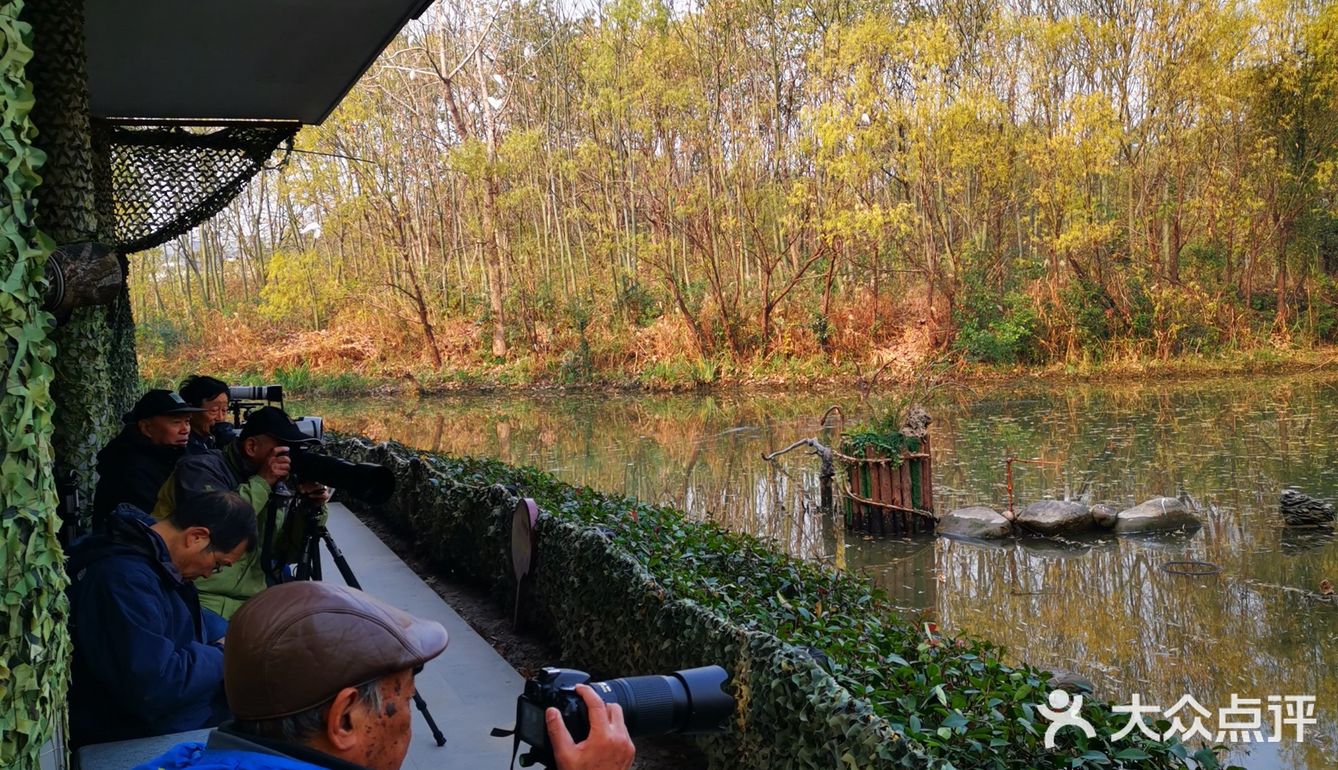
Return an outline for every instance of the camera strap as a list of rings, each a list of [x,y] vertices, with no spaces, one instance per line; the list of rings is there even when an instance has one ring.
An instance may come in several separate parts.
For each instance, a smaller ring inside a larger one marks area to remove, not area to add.
[[[517,755],[519,750],[520,738],[517,729],[508,730],[501,728],[493,728],[490,732],[490,737],[513,737],[513,751],[508,766],[508,770],[514,768]]]

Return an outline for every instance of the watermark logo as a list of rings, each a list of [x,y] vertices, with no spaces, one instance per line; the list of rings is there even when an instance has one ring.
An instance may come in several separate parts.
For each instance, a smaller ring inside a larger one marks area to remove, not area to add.
[[[1083,699],[1082,695],[1070,696],[1065,690],[1054,690],[1048,695],[1049,709],[1044,705],[1037,706],[1037,710],[1053,723],[1047,728],[1044,738],[1045,748],[1052,749],[1056,746],[1054,738],[1059,729],[1066,727],[1074,727],[1080,729],[1089,739],[1095,736],[1095,728],[1080,715]]]
[[[1133,693],[1130,703],[1111,707],[1114,713],[1129,715],[1124,726],[1110,736],[1112,741],[1120,741],[1136,731],[1153,740],[1167,740],[1176,736],[1186,742],[1196,738],[1207,742],[1252,743],[1279,743],[1290,730],[1297,744],[1305,742],[1306,726],[1318,724],[1315,715],[1316,697],[1312,695],[1269,695],[1266,699],[1241,697],[1233,692],[1230,706],[1219,708],[1215,714],[1190,695],[1185,695],[1168,708],[1143,703],[1140,693]],[[1052,723],[1045,732],[1044,745],[1050,749],[1055,748],[1055,736],[1059,730],[1068,727],[1079,729],[1089,738],[1095,735],[1094,727],[1081,716],[1082,695],[1070,696],[1065,690],[1054,690],[1048,694],[1048,704],[1036,705],[1037,711]],[[1153,726],[1162,719],[1169,720],[1169,727],[1162,733]],[[1269,730],[1264,731],[1266,720]]]

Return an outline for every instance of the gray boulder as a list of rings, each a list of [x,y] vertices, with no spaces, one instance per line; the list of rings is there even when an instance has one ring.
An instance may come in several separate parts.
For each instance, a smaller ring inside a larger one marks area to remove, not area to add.
[[[1333,505],[1319,499],[1304,494],[1294,489],[1287,489],[1282,492],[1280,500],[1280,511],[1287,525],[1292,526],[1316,526],[1328,524],[1335,520],[1335,511]]]
[[[1096,526],[1105,529],[1112,529],[1116,524],[1118,517],[1118,511],[1111,506],[1104,504],[1095,504],[1090,507],[1094,522]]]
[[[1062,689],[1072,693],[1089,695],[1095,693],[1095,685],[1091,680],[1075,672],[1062,669],[1052,669],[1048,671],[1050,675],[1049,682],[1051,689]]]
[[[1149,500],[1119,513],[1115,528],[1116,534],[1132,534],[1146,532],[1157,532],[1200,527],[1200,522],[1190,513],[1178,498],[1158,497]]]
[[[1008,520],[994,509],[984,506],[972,506],[955,510],[942,517],[937,524],[936,530],[938,534],[983,539],[993,539],[1004,538],[1011,534],[1012,526]]]
[[[1016,522],[1020,528],[1041,535],[1075,534],[1091,530],[1093,526],[1093,515],[1088,506],[1077,502],[1053,500],[1042,500],[1030,504],[1017,515]]]

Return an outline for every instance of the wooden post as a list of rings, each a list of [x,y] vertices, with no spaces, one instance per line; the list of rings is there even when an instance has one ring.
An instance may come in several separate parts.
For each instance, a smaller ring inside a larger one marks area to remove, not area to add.
[[[922,451],[926,455],[921,464],[922,480],[922,508],[927,511],[934,512],[932,488],[932,453],[930,449],[930,440],[928,434],[922,438]]]
[[[851,531],[858,531],[860,523],[860,504],[856,501],[848,498],[849,524]],[[848,488],[853,492],[858,491],[858,468],[853,465],[847,468],[848,482]]]
[[[889,468],[889,479],[888,492],[884,499],[892,505],[899,506],[903,504],[901,490],[899,486],[899,477],[894,468]],[[893,513],[898,524],[898,529],[901,521],[900,512],[894,509]]]
[[[866,482],[858,494],[865,499],[878,499],[878,466],[865,463],[863,477]],[[868,533],[878,536],[883,533],[883,511],[874,505],[867,505],[863,507],[868,511]],[[874,458],[874,447],[866,446],[864,450],[864,459]]]
[[[915,496],[911,482],[911,465],[910,461],[902,461],[902,465],[898,467],[902,481],[902,496],[905,502],[906,508],[915,508]]]
[[[892,480],[887,464],[879,464],[879,472],[880,483],[877,498],[880,502],[888,502],[891,496]],[[885,509],[880,509],[880,517],[884,524],[884,531],[890,531],[896,534],[896,520],[892,511]]]

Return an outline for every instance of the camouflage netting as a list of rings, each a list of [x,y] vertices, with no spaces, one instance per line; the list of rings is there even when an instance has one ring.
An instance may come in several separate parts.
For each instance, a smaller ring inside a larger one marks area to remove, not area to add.
[[[48,158],[34,146],[37,129],[30,117],[35,98],[28,68],[32,55],[32,27],[19,19],[22,2],[0,2],[0,33],[6,53],[0,60],[0,172],[5,193],[0,199],[0,352],[4,356],[4,388],[0,392],[0,599],[0,767],[24,770],[38,767],[41,748],[57,731],[63,720],[69,641],[66,633],[63,559],[56,539],[55,490],[51,473],[53,404],[50,391],[55,351],[48,334],[52,318],[41,310],[44,263],[52,242],[38,231],[31,202],[40,181],[39,168]]]
[[[94,135],[95,148],[111,161],[100,171],[99,187],[110,190],[115,212],[114,240],[124,255],[150,248],[185,233],[224,208],[267,163],[277,148],[291,144],[297,125],[250,125],[205,129],[178,127],[140,127],[99,125]]]

